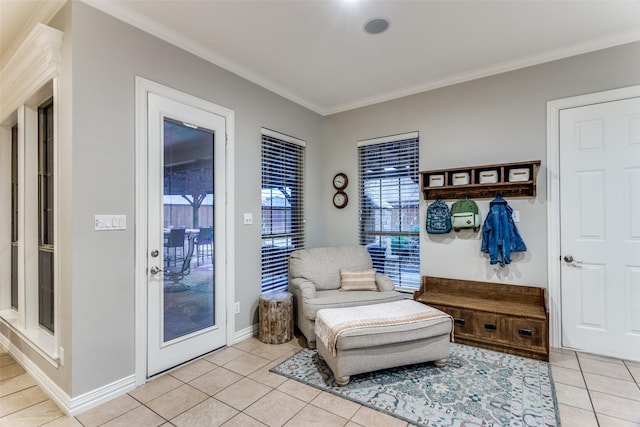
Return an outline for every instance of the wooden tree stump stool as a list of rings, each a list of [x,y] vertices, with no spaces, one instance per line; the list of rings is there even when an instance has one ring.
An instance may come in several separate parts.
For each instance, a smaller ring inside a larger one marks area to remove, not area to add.
[[[262,294],[259,299],[259,321],[260,323],[259,336],[260,341],[269,344],[281,344],[289,341],[293,339],[293,331],[294,327],[293,316],[293,297],[290,292],[282,291],[276,291]]]

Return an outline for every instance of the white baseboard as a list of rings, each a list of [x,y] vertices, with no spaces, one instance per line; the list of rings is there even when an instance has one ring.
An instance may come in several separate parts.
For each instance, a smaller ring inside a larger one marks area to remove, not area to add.
[[[240,331],[236,331],[233,337],[233,342],[230,344],[233,345],[250,338],[258,335],[259,329],[259,324],[254,324]]]
[[[136,386],[135,379],[135,375],[131,375],[77,397],[72,398],[54,382],[31,360],[23,353],[5,336],[0,333],[0,343],[6,348],[9,353],[24,370],[29,374],[56,405],[67,415],[73,416],[133,390]]]
[[[129,392],[136,388],[136,379],[134,374],[128,376],[74,398],[71,401],[69,412],[70,415],[76,415]]]
[[[74,416],[99,405],[129,392],[136,388],[136,376],[133,374],[91,391],[76,397],[72,398],[55,383],[32,361],[28,358],[4,335],[0,334],[0,342],[7,350],[11,355],[34,379],[47,395],[57,404],[60,409],[68,415]],[[257,335],[259,328],[259,324],[255,324],[247,328],[234,333],[232,345],[238,343]]]
[[[27,373],[31,376],[47,395],[53,400],[60,409],[68,415],[70,414],[71,399],[69,395],[65,392],[55,383],[32,361],[4,335],[0,333],[0,342],[19,365],[23,367]]]

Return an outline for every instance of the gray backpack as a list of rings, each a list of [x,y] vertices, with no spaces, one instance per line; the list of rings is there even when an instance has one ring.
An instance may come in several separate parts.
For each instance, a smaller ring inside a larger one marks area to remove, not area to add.
[[[427,207],[426,224],[426,231],[430,234],[445,234],[450,232],[452,228],[451,221],[451,214],[448,205],[442,199],[438,199]]]

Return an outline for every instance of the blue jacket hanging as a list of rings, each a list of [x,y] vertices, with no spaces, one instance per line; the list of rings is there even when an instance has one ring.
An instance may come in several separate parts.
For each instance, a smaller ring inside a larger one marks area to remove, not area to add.
[[[526,251],[526,246],[521,237],[516,227],[512,217],[513,210],[501,196],[497,196],[490,204],[490,210],[486,218],[483,227],[481,252],[489,253],[490,259],[490,264],[497,264],[499,261],[502,266],[511,262],[511,252],[522,252]]]

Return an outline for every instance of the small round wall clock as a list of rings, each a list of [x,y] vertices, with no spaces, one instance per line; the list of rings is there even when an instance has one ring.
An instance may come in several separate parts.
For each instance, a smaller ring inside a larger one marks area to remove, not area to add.
[[[336,208],[341,209],[347,206],[348,202],[348,198],[347,194],[342,191],[338,191],[334,194],[333,199],[333,203]]]
[[[338,173],[334,176],[333,181],[333,185],[336,190],[343,190],[347,187],[348,183],[348,178],[346,174],[342,173]]]

